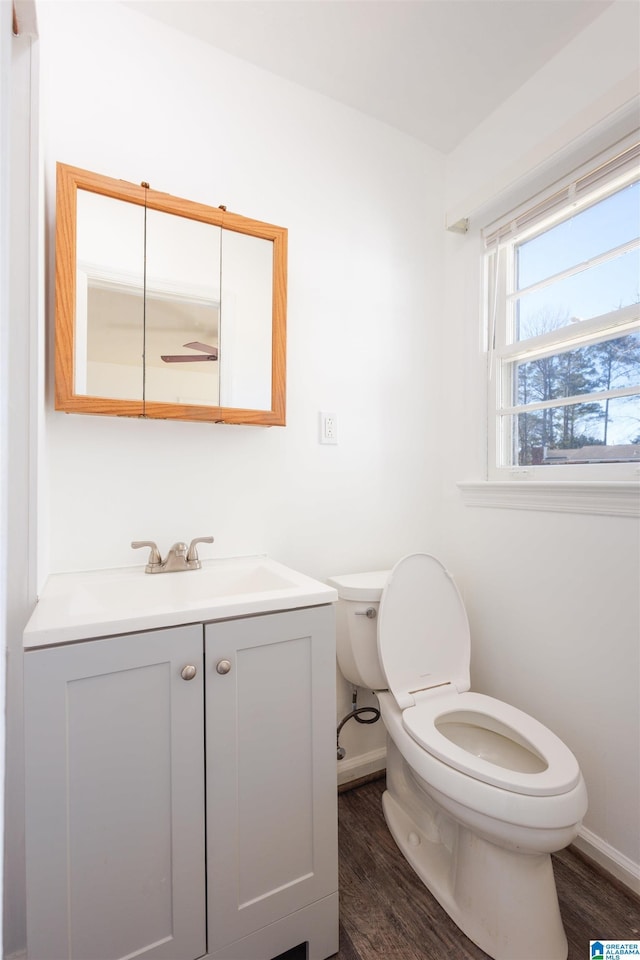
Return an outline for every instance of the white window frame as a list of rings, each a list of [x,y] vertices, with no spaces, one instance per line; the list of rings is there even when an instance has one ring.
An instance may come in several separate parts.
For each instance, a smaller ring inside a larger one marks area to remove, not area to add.
[[[514,360],[551,355],[566,347],[596,342],[608,338],[613,330],[622,334],[640,329],[640,305],[636,304],[514,344],[508,334],[511,322],[511,307],[516,295],[514,280],[514,250],[516,245],[549,229],[566,218],[568,211],[576,213],[640,178],[640,144],[635,137],[618,145],[539,196],[484,229],[485,253],[485,332],[488,367],[488,480],[511,485],[527,481],[537,483],[536,497],[542,492],[542,484],[551,491],[582,502],[589,512],[618,512],[611,509],[613,503],[618,504],[627,487],[630,495],[636,495],[640,472],[640,462],[517,466],[509,463],[512,440],[508,423],[521,408],[511,406],[502,399],[512,395],[511,380]],[[502,502],[508,494],[504,486],[489,497],[495,506],[525,505],[524,489],[516,495],[513,505]],[[592,495],[576,497],[579,485],[593,484]],[[607,392],[607,397],[624,396],[636,390],[625,389]],[[602,485],[623,484],[621,488],[605,494]],[[465,485],[467,498],[478,494],[475,485]],[[603,511],[591,509],[599,499],[607,507]],[[601,399],[599,395],[589,395],[590,400]],[[553,400],[536,406],[553,405]],[[558,274],[558,278],[575,270]]]

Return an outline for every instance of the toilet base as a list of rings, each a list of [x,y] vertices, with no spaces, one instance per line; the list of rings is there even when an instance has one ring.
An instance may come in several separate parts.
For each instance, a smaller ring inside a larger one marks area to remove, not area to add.
[[[422,808],[415,820],[387,789],[383,796],[383,810],[390,831],[402,853],[428,889],[462,931],[494,960],[566,960],[568,949],[559,909],[550,854],[522,854],[498,847],[451,820],[439,811],[433,815]]]

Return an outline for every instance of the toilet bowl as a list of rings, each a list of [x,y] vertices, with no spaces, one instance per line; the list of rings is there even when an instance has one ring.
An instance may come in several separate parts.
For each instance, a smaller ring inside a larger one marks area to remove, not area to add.
[[[429,554],[411,554],[389,571],[333,577],[329,582],[338,590],[337,645],[339,668],[348,681],[376,691],[387,734],[387,788],[383,796],[384,816],[397,845],[430,891],[467,936],[496,960],[566,960],[567,944],[559,910],[550,854],[567,846],[574,839],[587,808],[586,788],[577,762],[569,748],[543,724],[507,703],[470,691],[470,633],[465,609],[456,585],[441,563]]]

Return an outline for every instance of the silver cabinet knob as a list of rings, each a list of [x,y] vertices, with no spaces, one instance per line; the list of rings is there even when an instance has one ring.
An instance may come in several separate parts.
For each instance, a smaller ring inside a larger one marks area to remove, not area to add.
[[[221,659],[216,665],[216,670],[219,674],[224,675],[228,674],[231,669],[231,662],[226,659]]]
[[[187,681],[192,680],[196,676],[197,670],[195,666],[190,664],[184,666],[181,672],[181,677]]]

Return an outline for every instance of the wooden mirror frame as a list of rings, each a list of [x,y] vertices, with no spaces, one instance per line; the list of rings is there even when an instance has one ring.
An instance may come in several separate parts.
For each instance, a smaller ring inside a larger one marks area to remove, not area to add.
[[[55,409],[70,413],[248,424],[270,426],[284,426],[286,409],[286,309],[287,287],[287,232],[284,228],[155,191],[151,189],[58,163],[56,189],[55,264]],[[125,201],[273,242],[271,410],[259,410],[209,405],[182,404],[154,401],[114,399],[75,393],[76,244],[77,238],[77,193],[78,189]]]

